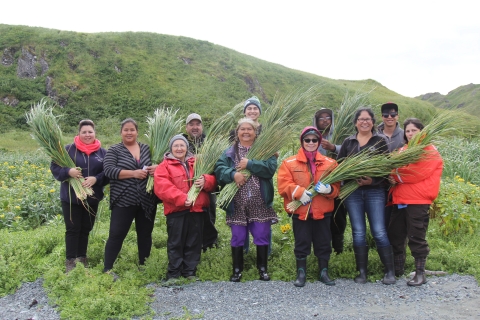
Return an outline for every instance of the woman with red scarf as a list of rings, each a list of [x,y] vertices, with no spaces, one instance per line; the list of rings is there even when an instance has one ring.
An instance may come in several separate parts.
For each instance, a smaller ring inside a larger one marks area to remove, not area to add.
[[[87,250],[89,234],[93,227],[99,203],[102,199],[104,186],[108,183],[108,178],[104,176],[103,167],[103,160],[106,153],[105,149],[101,148],[101,142],[95,138],[95,126],[92,120],[82,120],[79,124],[79,129],[78,134],[74,139],[74,143],[64,146],[67,152],[74,162],[76,166],[75,168],[61,167],[52,161],[50,169],[55,179],[61,181],[60,193],[60,197],[66,228],[65,238],[66,246],[66,271],[67,273],[75,267],[77,262],[82,263],[86,268],[87,264]],[[94,193],[92,197],[88,197],[85,202],[78,200],[73,190],[67,181],[71,177],[84,178],[82,185],[93,189]]]

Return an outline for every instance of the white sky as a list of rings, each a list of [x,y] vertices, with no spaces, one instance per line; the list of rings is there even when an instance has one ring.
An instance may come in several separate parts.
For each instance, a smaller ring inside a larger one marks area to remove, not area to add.
[[[403,95],[411,97],[430,92],[446,94],[457,87],[471,83],[480,84],[480,23],[476,1],[414,0],[397,1],[349,0],[298,0],[294,1],[274,0],[267,1],[257,0],[207,0],[107,1],[23,0],[19,1],[3,1],[1,6],[0,23],[12,25],[24,25],[82,32],[102,32],[143,31],[189,37],[214,43],[267,61],[330,78],[354,80],[373,79],[390,89]]]

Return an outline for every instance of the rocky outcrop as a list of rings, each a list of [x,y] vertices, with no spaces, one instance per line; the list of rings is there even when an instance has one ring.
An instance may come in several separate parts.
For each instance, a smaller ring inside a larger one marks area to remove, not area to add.
[[[14,107],[18,105],[19,101],[18,99],[17,99],[13,96],[4,96],[6,97],[2,97],[0,100],[5,105]]]
[[[255,94],[261,96],[263,101],[269,103],[270,103],[267,96],[266,95],[263,88],[260,84],[257,78],[253,79],[253,78],[249,76],[244,76],[244,80],[248,87],[248,91],[253,94]]]
[[[37,68],[36,70],[37,57],[34,52],[34,48],[22,48],[22,53],[18,60],[17,65],[17,76],[20,78],[26,78],[35,79],[37,76]]]
[[[2,56],[1,63],[5,66],[9,66],[13,64],[14,62],[14,56],[17,50],[15,48],[11,48],[11,47],[5,49]]]
[[[52,77],[48,76],[47,75],[45,83],[46,87],[46,91],[49,98],[55,99],[56,97],[56,90],[53,89],[53,84],[54,80]]]

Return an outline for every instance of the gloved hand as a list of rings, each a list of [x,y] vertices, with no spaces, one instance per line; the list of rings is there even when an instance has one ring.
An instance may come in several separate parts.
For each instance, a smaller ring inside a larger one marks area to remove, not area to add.
[[[299,200],[302,204],[303,205],[305,205],[311,202],[311,198],[312,194],[309,191],[305,190],[301,196]]]
[[[332,188],[331,188],[330,184],[324,184],[320,181],[315,185],[314,190],[320,194],[329,194],[332,192]]]

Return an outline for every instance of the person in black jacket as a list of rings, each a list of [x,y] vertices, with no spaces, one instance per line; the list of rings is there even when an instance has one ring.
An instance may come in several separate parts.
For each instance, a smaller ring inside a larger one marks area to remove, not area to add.
[[[111,271],[134,218],[137,237],[139,264],[144,265],[146,259],[150,254],[152,243],[152,235],[158,200],[154,193],[147,193],[146,188],[148,175],[153,176],[157,165],[152,165],[149,146],[137,141],[138,133],[138,126],[133,119],[127,118],[121,124],[121,132],[122,142],[110,147],[105,157],[104,166],[105,175],[110,178],[110,201],[111,215],[109,235],[105,248],[104,272],[112,274],[115,280],[119,277]]]
[[[95,126],[92,120],[82,120],[79,124],[78,134],[74,139],[74,143],[66,146],[65,148],[75,164],[76,168],[61,167],[52,161],[50,169],[54,177],[61,182],[60,193],[60,197],[64,219],[66,227],[65,239],[66,247],[66,271],[67,273],[75,267],[77,262],[82,263],[86,268],[87,264],[87,250],[89,234],[93,227],[99,203],[103,199],[104,193],[103,189],[108,182],[108,178],[104,176],[103,167],[103,162],[106,152],[101,146],[100,141],[96,139],[95,132]],[[82,186],[93,188],[94,194],[83,203],[76,197],[75,193],[67,181],[70,178],[80,178],[84,179]]]

